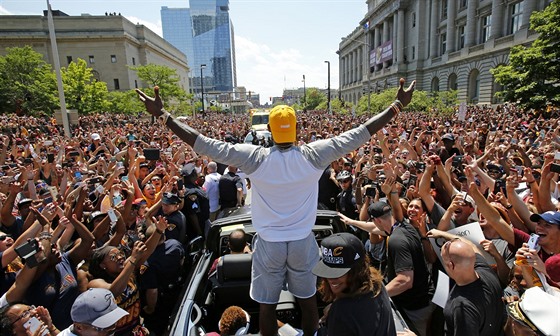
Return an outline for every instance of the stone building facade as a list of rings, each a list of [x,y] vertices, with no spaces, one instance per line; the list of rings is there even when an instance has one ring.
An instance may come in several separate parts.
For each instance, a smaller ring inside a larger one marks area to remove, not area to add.
[[[501,102],[494,95],[502,89],[495,81],[489,70],[499,65],[508,63],[509,52],[512,46],[521,44],[528,45],[537,38],[537,34],[529,29],[531,13],[544,9],[552,0],[367,0],[368,11],[358,27],[339,43],[339,64],[340,98],[356,104],[362,95],[397,86],[400,76],[408,81],[417,80],[417,89],[427,91],[458,90],[459,101],[471,104],[496,104]]]

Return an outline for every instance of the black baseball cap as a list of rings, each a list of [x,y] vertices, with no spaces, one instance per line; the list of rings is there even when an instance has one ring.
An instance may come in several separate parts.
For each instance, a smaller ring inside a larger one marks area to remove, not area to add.
[[[365,248],[361,241],[355,236],[349,233],[337,233],[325,238],[321,243],[321,248],[322,258],[315,266],[312,271],[316,276],[324,278],[337,278],[346,274],[351,268],[354,265],[365,258]]]
[[[371,218],[376,218],[381,217],[386,214],[390,212],[391,212],[391,206],[385,202],[381,201],[371,204],[368,208],[368,212]]]

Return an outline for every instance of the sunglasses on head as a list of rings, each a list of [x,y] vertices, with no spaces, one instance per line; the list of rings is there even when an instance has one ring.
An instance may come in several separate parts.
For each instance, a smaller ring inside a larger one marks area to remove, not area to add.
[[[7,238],[11,238],[13,237],[9,234],[4,234],[6,235],[0,235],[0,241],[3,241],[7,239]]]

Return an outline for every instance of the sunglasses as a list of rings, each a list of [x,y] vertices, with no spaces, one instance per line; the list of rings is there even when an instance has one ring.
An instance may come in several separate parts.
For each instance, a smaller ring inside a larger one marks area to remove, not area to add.
[[[345,179],[340,182],[345,183],[351,182],[351,179]]]
[[[12,238],[12,235],[8,234],[4,235],[0,235],[0,241],[3,241],[7,239],[8,238]]]

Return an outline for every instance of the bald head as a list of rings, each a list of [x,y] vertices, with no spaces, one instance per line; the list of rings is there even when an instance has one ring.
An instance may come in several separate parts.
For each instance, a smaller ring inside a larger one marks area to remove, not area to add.
[[[455,267],[465,268],[469,269],[473,269],[476,257],[473,249],[471,245],[460,240],[450,241],[447,252],[447,256],[451,262],[455,263]]]

